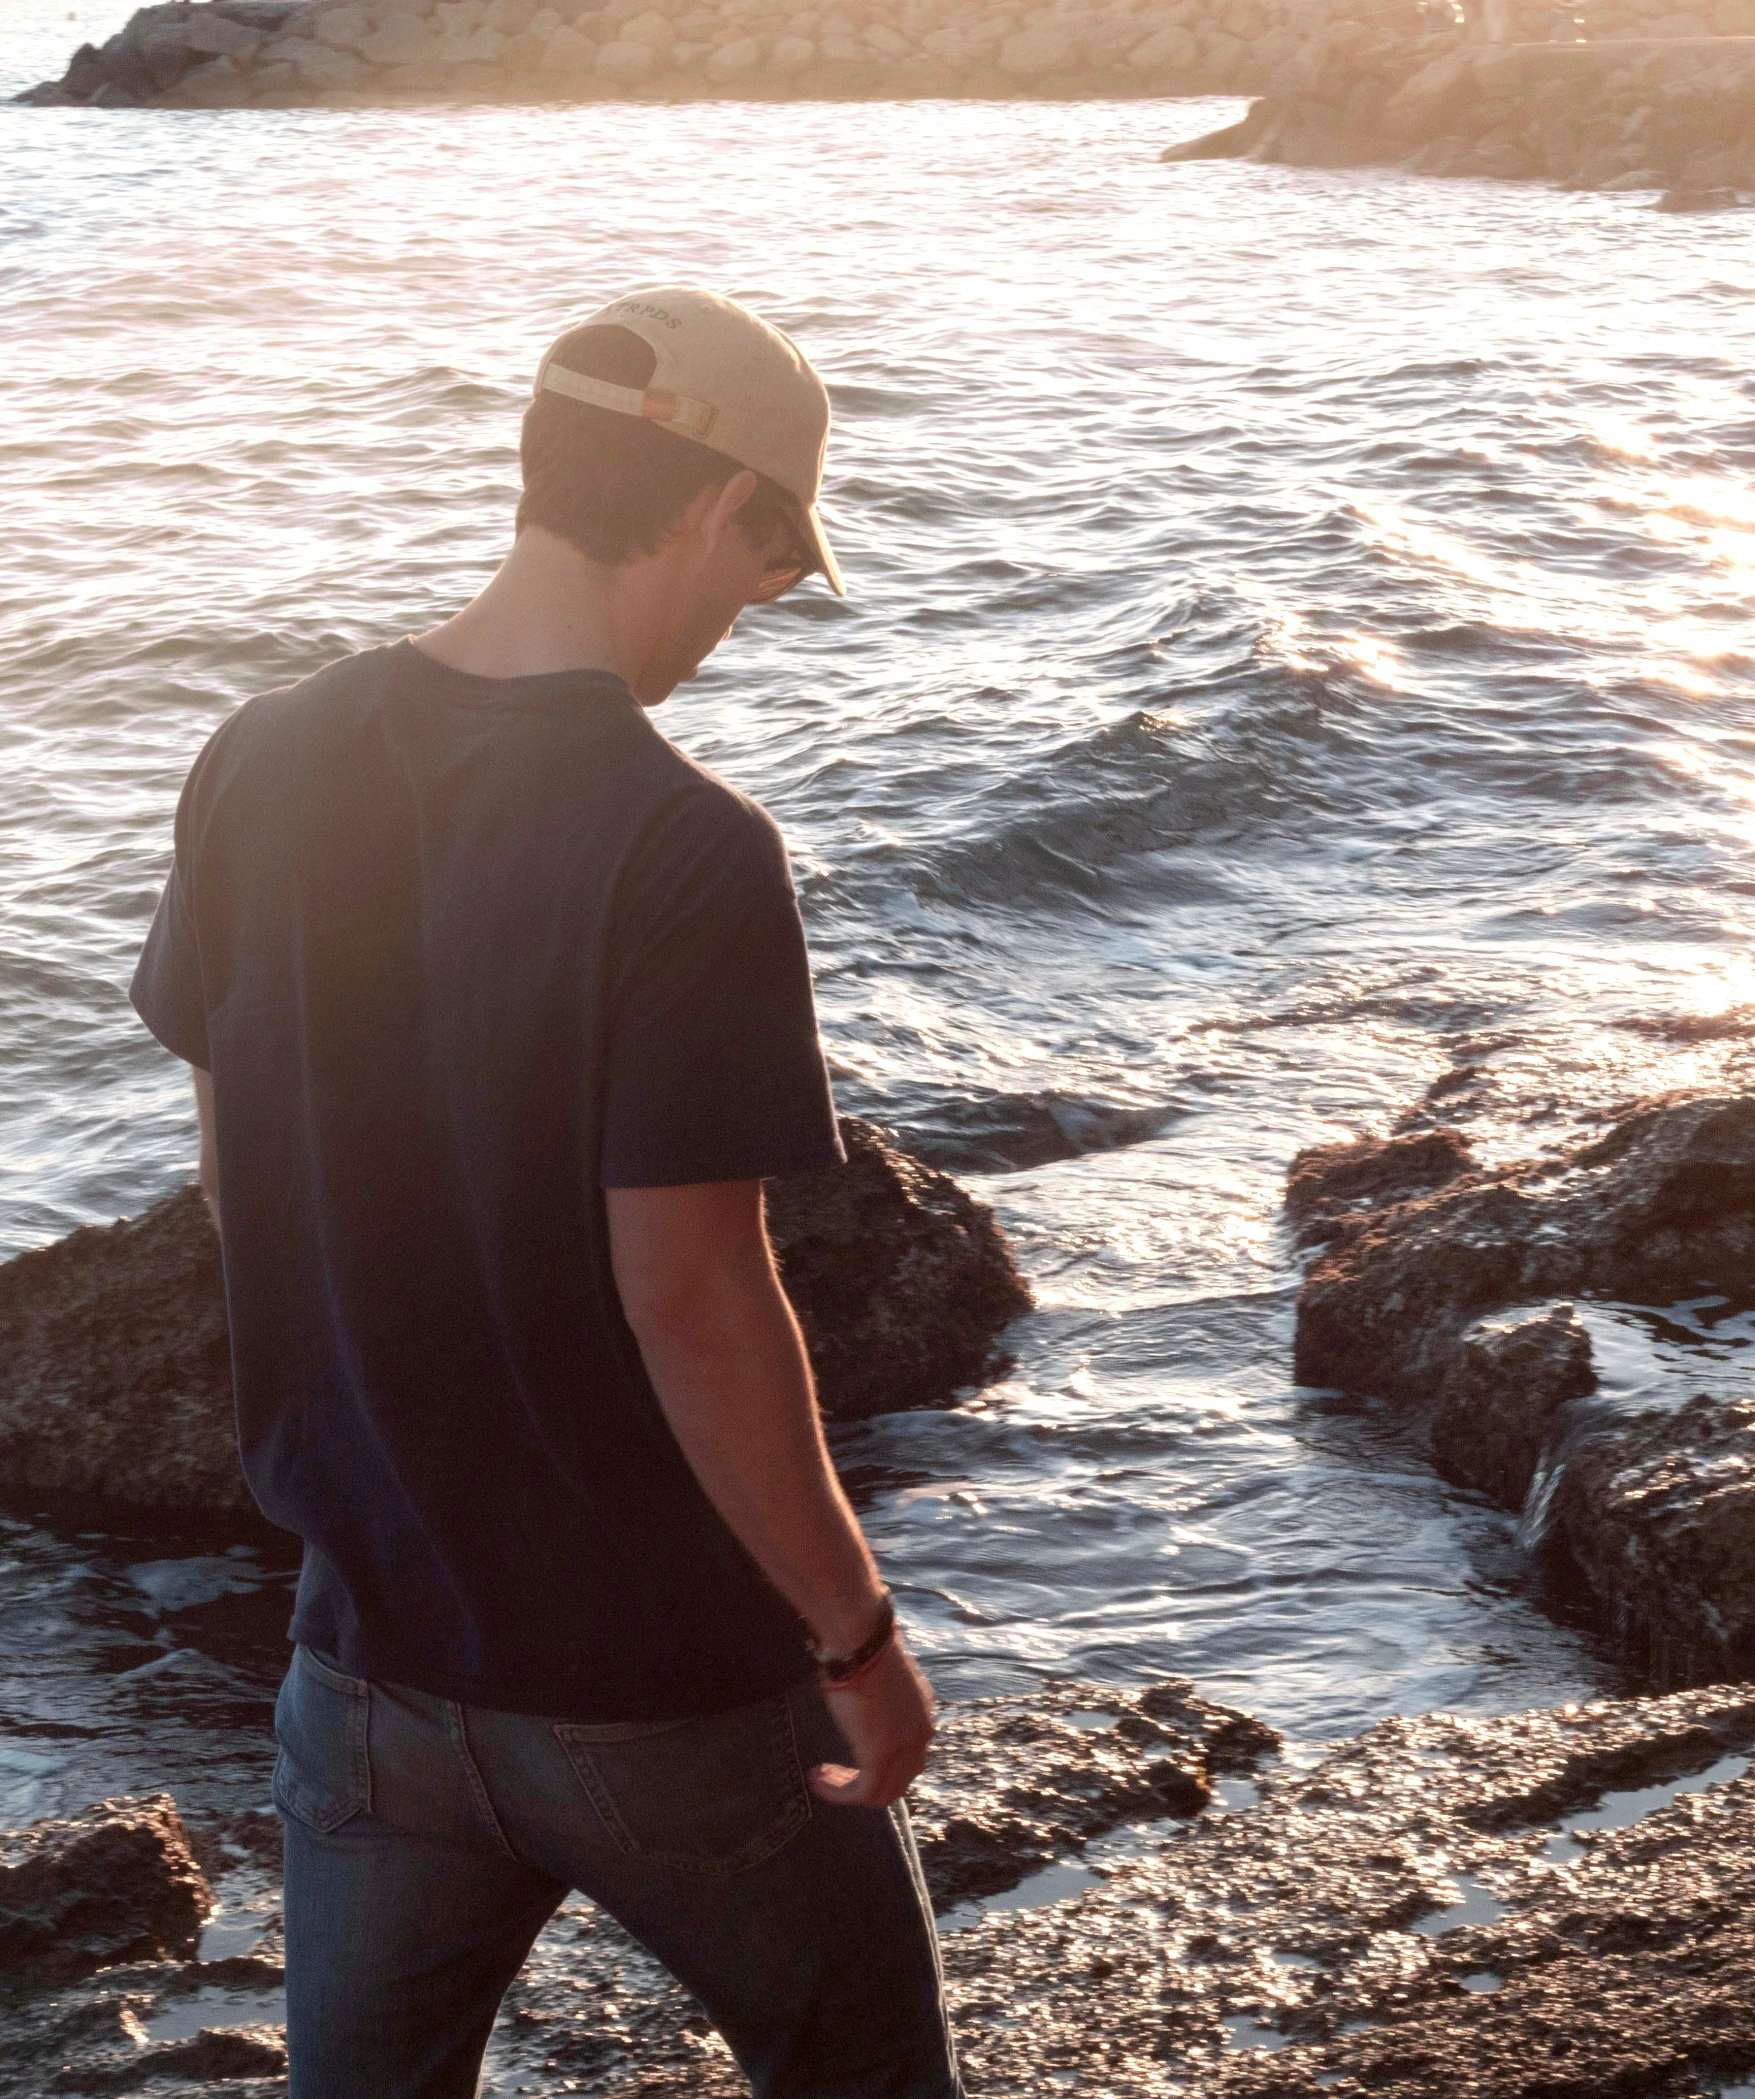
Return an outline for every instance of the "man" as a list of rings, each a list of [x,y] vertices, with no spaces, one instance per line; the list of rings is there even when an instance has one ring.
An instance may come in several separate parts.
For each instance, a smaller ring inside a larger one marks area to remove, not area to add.
[[[823,384],[788,339],[730,300],[665,288],[618,300],[547,353],[524,422],[516,543],[485,591],[445,624],[244,704],[200,753],[178,807],[173,868],[133,986],[146,1024],[195,1070],[203,1176],[223,1245],[243,1464],[264,1513],[305,1540],[291,1668],[277,1705],[292,2099],[443,2099],[473,2092],[499,1999],[565,1892],[580,1888],[623,1922],[700,1998],[760,2094],[786,2099],[940,2099],[960,2093],[927,1902],[900,1799],[931,1739],[931,1702],[823,1448],[806,1359],[764,1235],[760,1180],[840,1159],[785,850],[762,811],[667,744],[645,714],[698,669],[743,611],[818,573],[843,588],[815,509],[829,413]]]

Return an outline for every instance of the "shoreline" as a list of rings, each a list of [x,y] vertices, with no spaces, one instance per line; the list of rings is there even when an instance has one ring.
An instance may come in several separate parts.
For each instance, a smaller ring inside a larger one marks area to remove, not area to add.
[[[1463,1720],[1441,1712],[1383,1723],[1315,1754],[1287,1754],[1270,1730],[1171,1679],[1135,1693],[1061,1681],[1026,1697],[950,1706],[913,1807],[923,1863],[941,1925],[948,1996],[971,2091],[1012,2099],[1075,2083],[1114,2099],[1315,2099],[1323,2092],[1394,2099],[1595,2099],[1608,2092],[1682,2096],[1755,2071],[1755,2015],[1747,1988],[1755,1894],[1755,1701],[1747,1686]],[[267,1808],[185,1815],[163,1794],[0,1835],[0,1896],[15,1924],[0,1952],[0,1998],[25,2060],[0,2065],[0,2099],[36,2099],[44,2060],[60,2090],[196,2089],[270,2099],[285,2090],[279,1824]],[[686,1994],[604,1915],[572,1898],[512,1985],[489,2052],[487,2090],[566,2088],[606,2099],[733,2099],[748,2088]]]

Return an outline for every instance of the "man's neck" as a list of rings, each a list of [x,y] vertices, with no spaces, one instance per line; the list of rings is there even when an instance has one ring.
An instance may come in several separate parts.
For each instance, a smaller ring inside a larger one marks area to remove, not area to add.
[[[627,572],[606,570],[548,531],[531,527],[520,534],[503,564],[479,595],[450,619],[412,639],[418,650],[449,667],[483,678],[508,679],[584,670],[612,672],[638,690],[641,661],[639,606],[629,602]]]

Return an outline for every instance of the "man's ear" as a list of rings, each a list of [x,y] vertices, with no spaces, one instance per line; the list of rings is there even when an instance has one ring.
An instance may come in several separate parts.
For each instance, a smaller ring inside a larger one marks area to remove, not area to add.
[[[758,484],[756,475],[748,469],[741,469],[719,488],[701,491],[702,497],[712,497],[710,509],[703,523],[711,538],[718,539],[755,494]]]

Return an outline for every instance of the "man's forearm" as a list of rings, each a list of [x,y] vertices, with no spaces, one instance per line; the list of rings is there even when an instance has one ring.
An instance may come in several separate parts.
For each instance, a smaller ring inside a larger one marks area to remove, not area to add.
[[[841,1654],[857,1646],[873,1627],[883,1590],[869,1550],[832,1470],[819,1425],[809,1366],[799,1331],[764,1248],[755,1256],[713,1267],[696,1286],[657,1316],[636,1317],[635,1327],[649,1375],[672,1431],[708,1497],[765,1574],[804,1618],[826,1651]]]

